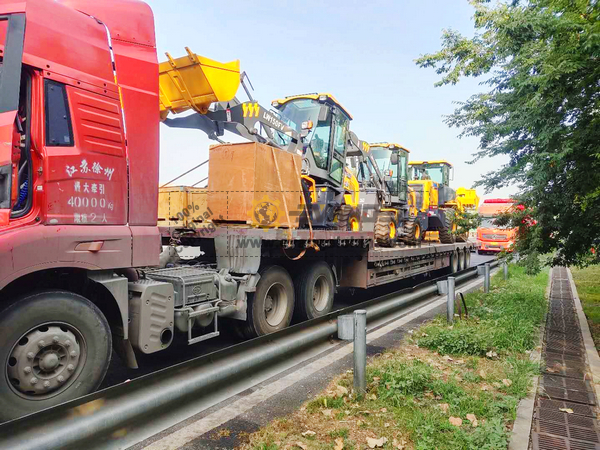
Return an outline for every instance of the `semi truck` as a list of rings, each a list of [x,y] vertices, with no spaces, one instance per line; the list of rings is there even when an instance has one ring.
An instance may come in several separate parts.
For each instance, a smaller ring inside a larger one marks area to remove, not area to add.
[[[67,401],[98,389],[107,371],[114,351],[128,367],[137,368],[139,357],[169,349],[175,333],[185,333],[190,346],[208,340],[233,327],[245,338],[275,332],[289,326],[294,316],[300,321],[330,313],[335,291],[340,287],[365,289],[443,268],[455,272],[469,266],[470,243],[407,245],[384,248],[377,247],[372,229],[320,229],[260,227],[249,224],[225,224],[211,214],[210,205],[200,210],[193,200],[181,207],[182,222],[158,222],[160,93],[153,13],[145,3],[135,0],[0,0],[0,420],[7,420]],[[200,257],[181,262],[174,249],[181,245],[200,248]],[[254,211],[273,219],[269,204],[259,202]],[[221,94],[208,84],[207,98],[218,103]]]

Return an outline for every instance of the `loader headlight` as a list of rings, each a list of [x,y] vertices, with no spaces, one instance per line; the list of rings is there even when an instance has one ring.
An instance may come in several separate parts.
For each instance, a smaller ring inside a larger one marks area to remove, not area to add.
[[[270,104],[275,108],[277,108],[279,106],[279,102],[278,101],[274,101]]]
[[[327,100],[327,96],[325,95],[320,95],[319,97],[319,101],[321,102],[325,102]]]

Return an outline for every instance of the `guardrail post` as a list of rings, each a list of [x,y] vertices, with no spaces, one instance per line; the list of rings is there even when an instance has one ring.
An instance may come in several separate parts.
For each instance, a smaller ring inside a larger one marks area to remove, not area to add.
[[[508,263],[505,261],[503,264],[504,280],[508,280]]]
[[[366,314],[367,314],[366,310],[356,310],[354,313],[354,362],[353,381],[354,391],[359,395],[363,395],[366,391]]]
[[[455,300],[455,277],[448,277],[447,283],[448,287],[447,298],[447,320],[448,324],[452,325],[454,320]]]
[[[489,263],[485,263],[485,267],[484,286],[484,293],[489,293],[490,287],[490,265]]]

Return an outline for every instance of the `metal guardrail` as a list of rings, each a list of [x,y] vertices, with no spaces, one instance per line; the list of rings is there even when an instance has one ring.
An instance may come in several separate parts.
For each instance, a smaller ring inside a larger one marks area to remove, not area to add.
[[[204,392],[213,392],[228,381],[324,341],[337,334],[337,316],[350,313],[357,309],[366,309],[368,322],[389,315],[437,292],[438,278],[418,285],[333,312],[326,316],[293,326],[279,332],[245,342],[190,360],[51,408],[0,425],[0,449],[32,449],[82,448],[87,441],[117,443],[120,431],[129,431],[138,424],[143,426],[145,419],[156,416],[167,409],[180,407],[192,398],[196,398]],[[461,283],[477,276],[477,269],[473,267],[455,274],[456,284]]]

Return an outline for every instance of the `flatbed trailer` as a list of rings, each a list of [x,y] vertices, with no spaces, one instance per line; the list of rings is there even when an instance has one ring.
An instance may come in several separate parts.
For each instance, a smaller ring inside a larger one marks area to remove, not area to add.
[[[207,260],[212,256],[223,264],[220,268],[239,269],[240,262],[245,261],[246,266],[251,260],[255,268],[261,257],[272,263],[279,258],[279,263],[289,267],[297,263],[307,264],[312,260],[328,261],[332,265],[338,287],[368,288],[393,282],[436,270],[447,268],[452,273],[470,266],[470,253],[476,246],[471,242],[459,242],[451,244],[445,244],[429,241],[424,241],[416,245],[401,244],[393,248],[379,247],[374,244],[374,233],[370,231],[311,230],[305,229],[264,229],[245,226],[199,224],[193,229],[185,229],[173,227],[160,227],[162,240],[165,245],[172,243],[173,237],[184,245],[196,246],[209,250]],[[320,250],[314,251],[308,244],[313,241]],[[297,260],[293,260],[306,248],[306,252]]]

